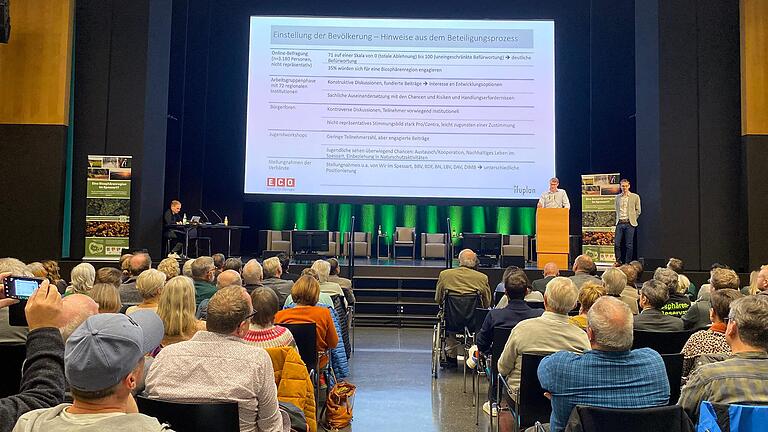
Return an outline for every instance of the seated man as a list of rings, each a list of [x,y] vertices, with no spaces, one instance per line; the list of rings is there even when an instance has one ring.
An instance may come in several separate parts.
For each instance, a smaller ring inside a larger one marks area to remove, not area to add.
[[[710,316],[710,310],[712,306],[711,300],[712,292],[723,289],[727,289],[740,290],[740,284],[739,279],[735,271],[728,269],[717,268],[712,270],[710,279],[711,289],[710,295],[705,299],[698,300],[690,305],[690,307],[682,318],[685,329],[699,330],[709,327],[711,323]]]
[[[263,261],[262,265],[263,269],[263,279],[262,284],[267,287],[271,288],[276,294],[279,300],[279,304],[284,304],[291,293],[293,282],[289,280],[285,280],[281,278],[283,269],[282,269],[280,261],[278,257],[272,257]]]
[[[167,346],[158,354],[147,375],[146,392],[150,398],[183,402],[203,403],[220,401],[237,402],[239,407],[240,431],[289,432],[290,423],[286,417],[284,421],[278,408],[277,393],[271,359],[264,349],[246,343],[241,339],[249,331],[249,320],[253,313],[250,298],[243,287],[230,286],[215,292],[208,305],[207,331],[198,331],[190,340]]]
[[[633,319],[629,307],[619,299],[609,296],[603,296],[597,300],[588,313],[587,335],[592,349],[580,355],[569,352],[559,352],[543,359],[538,369],[538,375],[541,386],[551,394],[552,413],[550,419],[551,431],[562,431],[573,409],[577,404],[610,408],[644,408],[664,405],[669,401],[670,387],[664,363],[660,355],[650,348],[631,350],[633,339]]]
[[[603,274],[601,279],[602,279],[608,295],[619,299],[629,306],[630,309],[634,315],[639,314],[638,303],[638,297],[637,290],[633,287],[629,287],[626,274],[621,270],[617,268],[608,268]]]
[[[701,366],[692,373],[682,390],[679,403],[684,409],[694,423],[698,421],[700,402],[705,401],[728,404],[768,404],[768,297],[760,295],[738,298],[732,302],[725,332],[725,338],[732,351],[733,356],[713,356],[709,359],[717,362]]]
[[[242,277],[245,289],[250,293],[257,288],[263,287],[262,283],[263,277],[263,270],[261,264],[255,259],[251,259],[243,266]]]
[[[216,280],[216,287],[218,291],[225,287],[234,285],[235,286],[242,286],[242,279],[239,273],[234,270],[226,270],[219,274]],[[204,299],[198,306],[196,312],[196,319],[205,321],[207,318],[207,310],[210,299]]]
[[[596,267],[592,258],[587,255],[579,255],[574,261],[572,268],[574,275],[569,277],[580,291],[582,285],[586,282],[589,281],[600,283],[603,281],[593,275],[596,271]]]
[[[143,298],[136,288],[136,280],[141,273],[151,267],[151,259],[148,253],[138,253],[131,256],[129,260],[129,279],[127,280],[118,287],[121,303],[126,304],[137,304],[142,302]]]
[[[165,211],[163,220],[164,222],[164,238],[169,239],[170,249],[166,253],[175,258],[183,251],[183,244],[182,240],[185,235],[184,229],[181,227],[175,228],[174,225],[181,225],[183,222],[183,218],[181,212],[181,202],[175,200],[171,201],[169,209]]]
[[[639,304],[642,312],[634,317],[634,330],[662,332],[683,331],[683,324],[681,319],[670,315],[663,314],[660,309],[667,301],[669,297],[669,292],[667,286],[655,278],[644,283],[640,293],[640,297]]]
[[[212,297],[216,291],[216,287],[214,284],[216,273],[213,257],[203,256],[194,260],[191,265],[191,271],[194,282],[195,290],[195,301],[197,307],[204,300]]]
[[[543,272],[543,278],[532,281],[532,289],[539,292],[543,294],[545,292],[546,286],[553,278],[559,276],[559,270],[557,264],[553,262],[549,262],[544,265]]]
[[[64,359],[65,372],[74,400],[73,404],[61,404],[52,408],[31,411],[20,418],[13,432],[47,432],[85,430],[102,431],[121,430],[162,431],[169,430],[154,418],[139,413],[131,391],[142,381],[145,354],[159,345],[164,331],[161,319],[153,311],[137,311],[130,317],[120,314],[101,314],[89,317],[70,337],[66,343]]]
[[[279,260],[281,268],[281,273],[280,278],[288,281],[295,282],[301,275],[289,272],[290,264],[290,258],[288,254],[282,252],[277,255],[277,257]]]
[[[486,308],[490,307],[492,298],[487,275],[475,270],[479,263],[475,252],[469,249],[463,249],[458,256],[460,267],[444,270],[440,272],[436,287],[435,301],[439,304],[443,303],[444,298],[447,294],[458,295],[479,294],[482,307]],[[456,367],[459,344],[454,334],[447,333],[445,350],[448,367]]]
[[[498,361],[498,370],[506,379],[513,392],[519,387],[521,374],[521,357],[523,353],[545,353],[563,351],[582,353],[590,348],[590,342],[585,332],[578,327],[570,324],[567,313],[574,308],[577,302],[578,290],[571,279],[556,276],[547,286],[544,296],[545,311],[540,317],[527,319],[521,322],[513,329]]]

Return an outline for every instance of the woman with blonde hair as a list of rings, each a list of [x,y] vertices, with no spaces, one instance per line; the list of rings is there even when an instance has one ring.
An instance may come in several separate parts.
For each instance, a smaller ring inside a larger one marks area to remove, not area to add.
[[[87,295],[89,291],[93,288],[96,270],[90,263],[81,263],[74,267],[71,273],[71,281],[70,286],[67,287],[64,296],[77,293]]]
[[[596,301],[602,296],[606,295],[607,291],[601,284],[589,281],[583,284],[578,296],[578,302],[580,306],[579,315],[575,316],[569,318],[569,322],[586,331],[587,325],[587,315],[589,310]]]
[[[96,283],[88,293],[88,294],[99,306],[98,313],[118,313],[122,307],[119,292],[112,284],[106,283]]]
[[[164,259],[158,264],[157,268],[160,272],[164,273],[166,277],[166,281],[181,274],[180,268],[179,264],[177,260],[169,257]]]
[[[163,347],[175,343],[188,340],[199,330],[205,330],[205,323],[195,319],[195,290],[193,280],[185,276],[176,276],[167,282],[162,290],[157,308],[157,312],[165,327],[165,335],[160,346],[153,354],[153,357]]]
[[[149,309],[157,312],[159,302],[162,290],[166,282],[166,274],[156,269],[148,269],[141,273],[136,280],[136,287],[143,300],[140,304],[130,307],[126,310],[126,314],[130,314],[139,309]]]

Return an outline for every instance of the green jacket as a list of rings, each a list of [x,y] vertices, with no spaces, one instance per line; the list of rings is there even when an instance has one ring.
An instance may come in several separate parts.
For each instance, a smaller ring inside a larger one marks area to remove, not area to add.
[[[194,280],[196,307],[205,299],[209,299],[215,294],[217,290],[216,286],[208,282],[200,280]]]

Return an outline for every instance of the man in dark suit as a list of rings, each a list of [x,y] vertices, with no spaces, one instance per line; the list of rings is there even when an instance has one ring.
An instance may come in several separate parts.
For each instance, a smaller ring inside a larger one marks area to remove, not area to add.
[[[640,298],[639,303],[642,310],[639,315],[634,316],[634,330],[661,332],[683,331],[683,323],[681,319],[674,316],[662,314],[661,309],[669,298],[669,291],[666,285],[658,280],[653,279],[644,283],[640,293]]]
[[[170,239],[170,243],[172,247],[168,254],[179,254],[183,247],[183,244],[180,239],[183,238],[184,233],[183,229],[176,229],[168,226],[175,225],[179,225],[182,223],[181,204],[177,199],[170,202],[170,208],[165,211],[164,216],[164,233],[165,238]]]
[[[533,290],[540,291],[543,295],[545,291],[547,283],[559,275],[559,269],[556,263],[552,262],[549,262],[544,265],[543,272],[543,279],[533,280],[532,285]]]

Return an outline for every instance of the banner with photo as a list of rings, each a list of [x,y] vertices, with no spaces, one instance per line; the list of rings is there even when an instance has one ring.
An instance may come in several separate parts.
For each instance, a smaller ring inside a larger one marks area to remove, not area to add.
[[[598,174],[582,175],[582,254],[588,255],[598,264],[613,264],[615,260],[614,244],[615,232],[615,196],[620,193],[620,173]]]
[[[122,249],[129,248],[130,224],[131,166],[132,156],[112,156],[88,155],[88,161],[87,178],[85,246],[84,259],[95,260],[118,260],[121,255]]]

